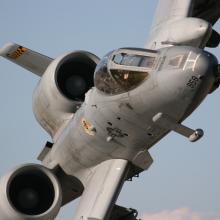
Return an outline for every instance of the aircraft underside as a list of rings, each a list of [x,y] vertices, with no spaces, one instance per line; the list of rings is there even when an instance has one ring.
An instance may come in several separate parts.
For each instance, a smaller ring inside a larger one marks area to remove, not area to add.
[[[219,2],[214,0],[205,1],[189,0],[184,1],[160,0],[156,14],[145,48],[119,48],[108,53],[101,59],[87,51],[75,51],[65,54],[53,59],[22,46],[14,43],[6,44],[0,51],[1,56],[39,76],[40,80],[33,94],[33,111],[36,119],[42,127],[51,137],[39,154],[38,159],[42,164],[28,164],[22,165],[8,172],[0,181],[0,219],[9,220],[51,220],[55,219],[62,206],[80,197],[80,201],[74,216],[74,220],[92,219],[97,220],[137,220],[137,210],[116,205],[116,201],[125,181],[130,180],[149,168],[153,162],[149,150],[172,130],[193,142],[198,141],[203,135],[203,130],[191,128],[182,123],[201,103],[207,96],[218,88],[220,83],[220,66],[216,57],[203,48],[208,47],[217,47],[220,41],[220,36],[213,27],[220,15]]]

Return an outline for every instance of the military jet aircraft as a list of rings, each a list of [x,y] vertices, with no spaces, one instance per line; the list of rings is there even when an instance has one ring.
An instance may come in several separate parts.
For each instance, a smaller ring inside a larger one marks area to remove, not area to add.
[[[202,129],[192,129],[181,123],[195,110],[208,94],[213,92],[218,88],[220,81],[220,68],[217,58],[212,54],[204,50],[205,47],[217,47],[220,41],[220,35],[214,29],[214,25],[220,16],[220,2],[216,0],[159,0],[158,6],[148,39],[144,48],[120,48],[109,52],[101,59],[88,51],[75,51],[62,55],[55,59],[50,58],[15,43],[9,43],[0,49],[0,55],[41,77],[33,95],[33,111],[38,122],[52,138],[51,142],[47,142],[38,157],[42,164],[28,164],[17,167],[5,175],[0,182],[0,218],[6,220],[50,220],[55,219],[61,207],[81,196],[79,205],[75,213],[74,220],[92,219],[103,220],[116,220],[120,219],[131,220],[137,219],[137,211],[116,205],[116,201],[124,182],[149,168],[153,161],[148,151],[153,146],[171,131],[176,132],[194,142],[200,139],[203,135]]]

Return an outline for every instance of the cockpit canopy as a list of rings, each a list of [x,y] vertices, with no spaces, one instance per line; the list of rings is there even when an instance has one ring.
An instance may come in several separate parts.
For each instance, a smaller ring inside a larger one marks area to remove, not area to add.
[[[106,55],[100,62],[97,66],[95,72],[94,80],[96,88],[105,93],[110,95],[114,95],[126,92],[133,89],[142,83],[148,77],[149,73],[155,66],[157,57],[157,53],[156,51],[141,49],[122,48],[111,52]]]

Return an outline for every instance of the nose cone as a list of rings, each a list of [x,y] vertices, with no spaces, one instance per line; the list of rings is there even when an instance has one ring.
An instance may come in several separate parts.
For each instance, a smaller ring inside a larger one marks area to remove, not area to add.
[[[213,55],[208,52],[204,51],[201,55],[196,64],[196,71],[197,71],[199,75],[199,79],[201,80],[201,89],[204,94],[205,95],[207,95],[209,93],[210,93],[215,90],[214,88],[217,80],[218,80],[217,72],[218,62],[217,58]]]
[[[196,62],[195,67],[195,71],[196,73],[201,79],[206,78],[207,81],[207,78],[212,78],[214,81],[215,77],[215,71],[218,64],[218,61],[216,57],[210,53],[205,51],[203,51],[199,56],[197,61]]]
[[[183,118],[185,118],[193,112],[199,105],[210,92],[216,80],[215,73],[216,67],[218,62],[215,56],[205,51],[201,51],[195,64],[195,68],[190,71],[187,71],[190,79],[187,84],[188,88],[185,93],[190,97],[190,101],[187,109]]]

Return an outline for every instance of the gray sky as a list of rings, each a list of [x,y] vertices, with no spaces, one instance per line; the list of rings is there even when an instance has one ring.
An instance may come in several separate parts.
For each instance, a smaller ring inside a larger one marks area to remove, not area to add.
[[[132,182],[126,183],[117,203],[130,207],[136,208],[145,215],[145,220],[152,219],[187,220],[193,218],[211,220],[220,219],[220,174],[219,170],[220,164],[219,157],[220,153],[219,134],[220,91],[217,90],[214,94],[208,96],[201,106],[183,123],[194,128],[202,127],[205,131],[205,137],[200,141],[193,144],[173,132],[151,149],[150,153],[154,159],[154,163],[150,169]],[[65,52],[80,49],[87,50],[96,54],[100,57],[112,49],[125,46],[134,47],[143,47],[149,28],[157,1],[143,0],[134,1],[130,0],[100,0],[86,1],[66,0],[60,1],[56,0],[50,1],[40,0],[36,1],[26,0],[19,1],[9,0],[0,0],[0,46],[9,41],[15,42],[54,58]],[[38,81],[38,77],[5,60],[0,59],[0,98],[1,102],[0,115],[0,138],[1,142],[0,165],[0,176],[10,169],[22,163],[35,162],[38,154],[49,137],[37,123],[34,118],[32,111],[32,93]],[[73,214],[75,205],[71,204],[65,207],[57,219],[59,220],[70,219]],[[220,59],[220,49],[214,49],[213,53]],[[217,24],[216,29],[220,31],[220,24]]]

